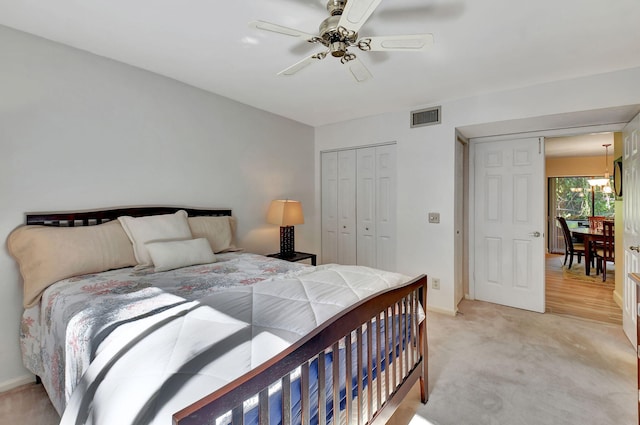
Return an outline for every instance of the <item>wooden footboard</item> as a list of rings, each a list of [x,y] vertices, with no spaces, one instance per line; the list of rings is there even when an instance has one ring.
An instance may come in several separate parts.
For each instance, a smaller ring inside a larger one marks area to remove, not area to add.
[[[289,423],[315,423],[354,424],[385,423],[415,383],[419,381],[422,402],[427,403],[428,352],[426,319],[427,291],[427,278],[423,275],[400,287],[371,296],[339,314],[269,361],[174,415],[174,424],[183,425],[202,424]]]

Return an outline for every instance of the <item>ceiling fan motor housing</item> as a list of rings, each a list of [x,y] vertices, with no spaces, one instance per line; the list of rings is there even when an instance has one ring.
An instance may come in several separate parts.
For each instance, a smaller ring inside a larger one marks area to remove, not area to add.
[[[327,9],[332,16],[337,15],[341,15],[343,11],[346,4],[346,0],[329,0],[327,3]]]
[[[319,30],[320,38],[324,39],[324,43],[330,50],[333,57],[343,57],[348,47],[354,44],[357,38],[357,33],[338,30],[341,15],[334,15],[327,18],[320,24]]]
[[[339,42],[330,43],[329,48],[333,57],[342,57],[346,54],[347,45],[343,42],[337,41]]]

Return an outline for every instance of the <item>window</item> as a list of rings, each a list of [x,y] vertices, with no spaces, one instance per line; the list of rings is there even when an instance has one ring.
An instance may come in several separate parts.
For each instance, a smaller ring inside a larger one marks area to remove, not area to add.
[[[595,187],[595,191],[592,191],[592,187],[587,183],[587,177],[558,177],[550,179],[555,181],[555,203],[556,207],[554,216],[561,216],[569,220],[588,220],[588,216],[599,216],[614,217],[615,213],[615,198],[613,193],[604,191],[602,187]],[[613,187],[613,181],[610,181],[610,187]]]
[[[557,226],[555,217],[561,216],[565,218],[569,227],[588,226],[588,216],[602,216],[614,218],[615,212],[615,197],[613,191],[608,192],[601,187],[596,186],[594,192],[587,181],[588,177],[554,177],[549,179],[548,193],[549,197],[549,229],[548,236],[549,252],[556,253],[564,253],[564,243],[561,231]],[[613,187],[612,179],[609,187]]]

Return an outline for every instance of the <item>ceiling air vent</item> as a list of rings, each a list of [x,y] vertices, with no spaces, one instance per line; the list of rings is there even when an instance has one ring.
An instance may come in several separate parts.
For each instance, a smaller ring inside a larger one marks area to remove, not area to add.
[[[429,125],[440,124],[441,120],[441,106],[436,106],[438,107],[434,107],[411,112],[411,128]]]

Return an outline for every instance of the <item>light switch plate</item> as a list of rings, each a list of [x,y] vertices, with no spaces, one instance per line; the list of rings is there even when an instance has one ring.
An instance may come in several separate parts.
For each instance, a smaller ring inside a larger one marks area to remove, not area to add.
[[[429,212],[428,215],[428,219],[429,223],[440,223],[440,214],[436,212]]]

